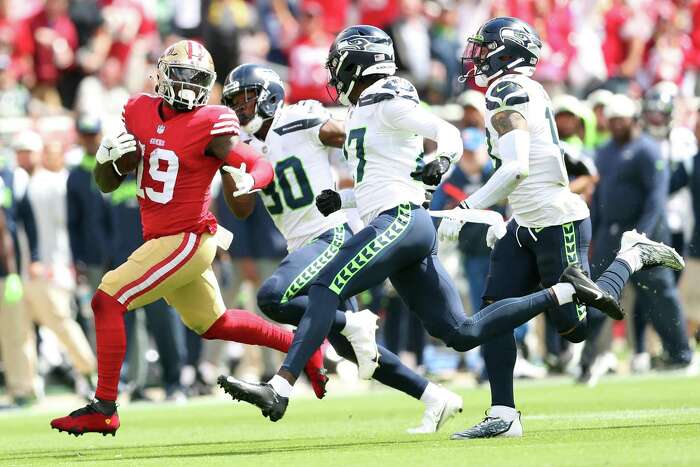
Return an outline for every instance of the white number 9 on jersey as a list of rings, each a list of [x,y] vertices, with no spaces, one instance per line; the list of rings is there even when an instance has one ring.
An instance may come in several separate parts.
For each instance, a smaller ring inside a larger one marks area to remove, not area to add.
[[[179,168],[179,161],[177,156],[173,151],[156,147],[151,153],[149,157],[149,176],[155,181],[163,183],[162,190],[158,191],[153,188],[148,186],[142,187],[143,165],[143,160],[139,163],[137,175],[137,195],[142,198],[147,198],[153,201],[161,204],[165,204],[172,200],[174,192],[174,188]],[[168,166],[162,171],[160,161],[164,161]]]

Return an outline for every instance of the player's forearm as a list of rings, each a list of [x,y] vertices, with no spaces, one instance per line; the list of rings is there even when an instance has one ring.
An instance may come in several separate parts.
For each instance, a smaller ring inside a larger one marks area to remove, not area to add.
[[[235,217],[239,219],[245,219],[251,215],[255,207],[256,194],[250,194],[234,197],[233,194],[237,189],[232,177],[222,173],[222,190],[226,204]]]
[[[121,184],[125,177],[118,175],[114,169],[112,162],[111,161],[103,164],[97,163],[93,172],[97,186],[104,193],[110,193],[116,190]]]
[[[503,164],[492,176],[487,183],[468,198],[465,202],[469,208],[484,209],[493,205],[510,195],[524,179],[529,176],[529,161],[530,141],[528,132],[521,129],[514,129],[499,137],[499,151]]]
[[[274,177],[274,172],[270,163],[261,155],[246,143],[238,142],[229,153],[225,161],[226,164],[237,167],[244,163],[246,164],[246,170],[253,178],[255,183],[252,189],[262,189],[268,186],[272,181]]]
[[[464,201],[467,207],[474,209],[485,209],[490,207],[502,200],[512,193],[523,180],[521,168],[517,162],[513,161],[502,165],[484,185]]]
[[[354,189],[350,188],[344,189],[339,191],[341,202],[341,208],[344,209],[354,208],[357,207],[356,199]]]

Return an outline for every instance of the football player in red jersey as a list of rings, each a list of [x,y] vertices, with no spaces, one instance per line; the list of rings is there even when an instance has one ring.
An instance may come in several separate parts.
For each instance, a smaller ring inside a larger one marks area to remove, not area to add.
[[[98,163],[94,173],[97,184],[104,193],[114,191],[126,177],[122,172],[135,165],[135,155],[141,154],[137,170],[138,195],[145,243],[132,254],[125,263],[105,275],[92,301],[95,320],[98,366],[98,382],[94,401],[64,417],[52,420],[51,427],[77,435],[90,432],[115,434],[120,425],[115,403],[120,370],[126,349],[123,314],[163,297],[177,310],[185,324],[206,339],[219,339],[267,346],[286,353],[294,335],[247,311],[226,309],[211,265],[218,247],[228,248],[232,235],[218,226],[215,217],[209,212],[210,186],[217,170],[221,170],[227,204],[238,215],[253,209],[255,193],[272,182],[273,172],[269,163],[238,138],[239,124],[235,113],[224,106],[206,105],[215,79],[214,66],[209,52],[199,43],[183,40],[169,47],[158,60],[157,96],[142,94],[130,99],[124,109],[123,116],[126,132],[114,138],[106,136],[97,154]],[[323,397],[327,378],[322,369],[322,355],[318,350],[307,364],[306,370],[318,397]]]

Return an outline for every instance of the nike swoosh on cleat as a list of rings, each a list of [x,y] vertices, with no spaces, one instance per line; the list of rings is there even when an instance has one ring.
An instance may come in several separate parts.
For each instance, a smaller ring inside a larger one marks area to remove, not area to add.
[[[598,300],[602,298],[603,296],[604,295],[600,292],[583,285],[579,285],[579,287],[588,291],[594,294],[595,296],[595,300]]]

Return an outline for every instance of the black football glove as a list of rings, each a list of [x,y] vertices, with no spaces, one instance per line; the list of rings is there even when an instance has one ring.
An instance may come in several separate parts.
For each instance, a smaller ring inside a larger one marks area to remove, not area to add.
[[[316,198],[316,205],[319,211],[326,217],[336,211],[341,210],[341,198],[339,193],[333,190],[327,189],[321,192]]]
[[[447,157],[441,156],[429,163],[423,168],[422,175],[422,182],[426,185],[438,186],[441,181],[442,177],[448,170],[450,166],[450,161]]]

